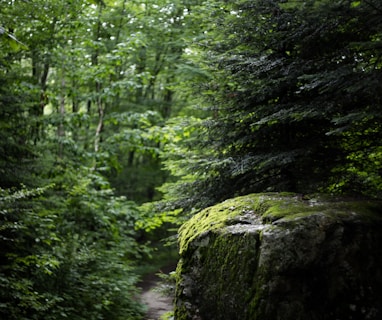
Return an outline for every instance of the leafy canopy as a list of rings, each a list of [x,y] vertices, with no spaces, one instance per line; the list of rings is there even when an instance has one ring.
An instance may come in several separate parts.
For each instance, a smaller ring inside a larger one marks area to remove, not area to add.
[[[187,170],[187,174],[172,188],[172,204],[189,210],[202,208],[232,196],[253,192],[272,191],[290,191],[304,193],[323,191],[381,197],[380,163],[381,159],[381,92],[380,88],[382,60],[380,47],[382,32],[382,9],[380,1],[373,0],[367,1],[272,1],[266,0],[250,1],[232,1],[208,2],[213,11],[198,17],[213,27],[205,30],[204,37],[200,39],[194,50],[198,54],[203,54],[203,59],[199,59],[199,64],[210,76],[197,87],[211,116],[198,127],[198,134],[194,140],[185,139],[183,144],[188,153],[188,158],[180,155],[171,160],[172,170]]]

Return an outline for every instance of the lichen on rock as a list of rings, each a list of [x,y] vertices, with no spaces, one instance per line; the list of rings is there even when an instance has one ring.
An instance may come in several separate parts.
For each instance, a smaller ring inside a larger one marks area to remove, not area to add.
[[[180,260],[177,271],[177,285],[175,319],[231,320],[260,319],[274,320],[319,319],[380,319],[382,295],[382,236],[380,232],[382,224],[381,202],[356,201],[323,197],[302,198],[296,194],[267,194],[255,194],[231,199],[202,211],[183,225],[179,230]]]

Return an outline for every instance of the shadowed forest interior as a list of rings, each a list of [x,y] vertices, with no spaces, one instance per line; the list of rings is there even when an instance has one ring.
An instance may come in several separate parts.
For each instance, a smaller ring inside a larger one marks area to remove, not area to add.
[[[382,196],[382,3],[378,0],[314,0],[306,1],[272,0],[173,0],[47,0],[22,1],[0,0],[0,318],[6,320],[46,320],[79,319],[138,320],[144,318],[144,306],[137,302],[139,279],[177,261],[177,230],[188,219],[203,209],[232,197],[263,192],[294,192],[302,195],[319,193],[380,200]]]

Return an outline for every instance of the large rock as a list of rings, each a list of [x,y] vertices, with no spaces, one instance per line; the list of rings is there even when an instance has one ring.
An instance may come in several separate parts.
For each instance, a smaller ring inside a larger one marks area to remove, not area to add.
[[[309,320],[382,319],[382,210],[380,202],[341,200],[322,197],[307,199],[291,194],[255,194],[229,200],[200,212],[181,227],[179,237],[180,253],[181,257],[177,270],[177,288],[175,305],[175,319],[230,320]]]

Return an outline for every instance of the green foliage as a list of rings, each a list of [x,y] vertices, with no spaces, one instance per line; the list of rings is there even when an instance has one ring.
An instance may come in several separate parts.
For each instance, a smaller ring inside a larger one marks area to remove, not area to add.
[[[198,129],[194,145],[188,149],[187,157],[180,155],[169,163],[186,171],[180,182],[173,187],[174,193],[171,204],[191,212],[233,196],[252,192],[273,191],[290,191],[304,193],[327,190],[376,197],[380,197],[380,170],[379,166],[381,133],[381,93],[379,89],[381,61],[380,46],[382,9],[378,1],[243,1],[209,3],[211,11],[207,14],[201,11],[196,21],[215,28],[207,28],[198,48],[193,51],[197,54],[202,53],[205,62],[200,62],[202,70],[207,70],[210,77],[195,89],[200,92],[210,116]],[[187,147],[187,138],[183,144]]]
[[[375,198],[381,198],[382,186],[381,169],[382,151],[382,147],[377,144],[375,140],[381,130],[379,123],[375,123],[366,127],[362,126],[359,130],[361,131],[351,132],[347,131],[341,134],[343,138],[343,147],[347,152],[346,160],[345,164],[334,169],[335,176],[331,179],[331,183],[328,188],[329,192],[340,193],[346,193],[356,188],[361,191],[364,195]]]
[[[67,169],[63,177],[57,176],[55,185],[44,189],[9,191],[3,189],[0,201],[2,226],[1,231],[2,263],[0,268],[1,280],[0,294],[2,303],[0,310],[3,319],[127,319],[139,319],[142,311],[134,298],[137,292],[134,286],[137,279],[133,272],[131,261],[144,251],[134,240],[134,222],[137,212],[134,205],[121,198],[113,197],[110,189],[101,176],[77,170],[71,174]]]
[[[187,40],[196,33],[187,29],[192,2],[186,1],[160,1],[143,3],[135,1],[36,0],[31,2],[8,2],[0,8],[0,108],[0,119],[1,227],[2,263],[0,267],[0,317],[6,319],[139,319],[142,311],[136,301],[136,269],[133,262],[145,260],[151,250],[135,240],[157,242],[160,237],[169,235],[167,228],[177,225],[179,211],[164,212],[147,202],[161,199],[162,193],[155,188],[167,180],[168,172],[162,169],[162,155],[173,134],[165,124],[170,117],[180,112],[190,95],[190,91],[176,92],[177,83],[189,83],[192,65],[183,58]]]
[[[148,248],[137,243],[135,225],[139,212],[135,203],[115,194],[104,174],[117,165],[114,161],[119,142],[103,135],[102,125],[111,125],[112,114],[104,119],[99,112],[112,108],[118,91],[111,81],[115,66],[108,58],[106,49],[114,50],[107,33],[100,34],[100,41],[89,43],[88,29],[97,33],[94,28],[103,16],[98,16],[100,8],[84,1],[64,2],[60,1],[13,3],[0,9],[0,16],[6,32],[27,45],[16,50],[11,48],[7,37],[0,36],[1,53],[0,58],[1,86],[0,91],[0,172],[2,176],[0,187],[0,240],[2,249],[0,268],[0,319],[141,319],[143,311],[136,298],[138,293],[135,284],[138,279],[133,268],[134,262],[147,255]],[[140,130],[152,124],[143,115]],[[103,81],[106,86],[101,90],[95,80]],[[95,58],[106,61],[102,66],[96,63]],[[142,131],[134,132],[137,140]],[[129,140],[129,148],[135,140]]]
[[[31,184],[33,179],[31,177],[37,166],[32,162],[35,157],[35,153],[30,142],[36,135],[36,125],[34,116],[29,114],[26,106],[33,102],[34,94],[22,93],[19,87],[21,79],[17,78],[16,74],[9,70],[0,68],[0,164],[0,173],[1,175],[0,188],[8,188],[18,186],[20,183]],[[20,158],[23,159],[23,165],[20,165]]]

